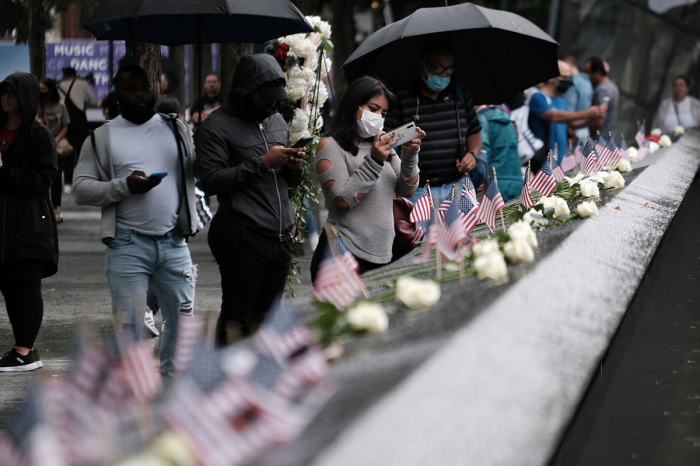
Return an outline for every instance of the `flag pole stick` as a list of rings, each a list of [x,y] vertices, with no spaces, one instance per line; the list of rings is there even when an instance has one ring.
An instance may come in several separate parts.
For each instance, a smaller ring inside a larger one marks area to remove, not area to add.
[[[439,221],[438,208],[439,198],[433,196],[433,204],[435,221],[434,225],[437,229],[437,236],[439,236],[440,230],[443,226],[442,222]],[[435,249],[436,261],[436,277],[439,282],[442,278],[441,263],[441,254],[437,245]]]
[[[502,228],[505,233],[505,225],[503,213],[503,209],[502,207],[499,211],[502,223]],[[497,179],[496,170],[495,166],[493,167],[492,168],[494,177],[494,181],[496,184],[497,186]],[[550,165],[551,163],[551,150],[550,152]]]

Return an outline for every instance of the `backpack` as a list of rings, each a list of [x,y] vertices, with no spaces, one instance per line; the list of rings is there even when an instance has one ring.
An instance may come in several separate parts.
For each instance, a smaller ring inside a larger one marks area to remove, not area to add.
[[[70,96],[71,90],[77,79],[77,78],[72,81],[67,92],[66,92],[59,86],[57,86],[60,92],[65,95],[64,103],[69,114],[70,122],[66,136],[69,141],[74,147],[79,149],[88,135],[89,129],[88,123],[85,111],[78,108],[75,104]]]

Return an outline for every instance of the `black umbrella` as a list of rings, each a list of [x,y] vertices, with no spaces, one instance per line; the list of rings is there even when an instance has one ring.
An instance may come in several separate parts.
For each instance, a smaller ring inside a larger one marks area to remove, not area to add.
[[[383,80],[394,89],[400,88],[415,79],[418,53],[422,43],[427,40],[440,39],[450,43],[455,54],[455,79],[467,86],[475,104],[496,104],[503,103],[516,94],[533,85],[559,75],[557,64],[558,43],[538,27],[526,19],[513,13],[485,8],[467,3],[447,7],[421,8],[406,18],[382,28],[366,38],[343,65],[348,82],[364,75],[372,75]]]
[[[244,42],[257,43],[290,34],[314,31],[301,12],[289,0],[109,0],[101,3],[83,27],[100,40],[130,40],[171,46],[189,44]]]

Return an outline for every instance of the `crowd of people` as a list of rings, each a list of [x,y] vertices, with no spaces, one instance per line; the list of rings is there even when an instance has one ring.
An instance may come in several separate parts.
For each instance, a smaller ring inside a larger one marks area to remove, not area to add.
[[[160,372],[172,377],[179,320],[193,316],[197,275],[186,240],[203,228],[198,222],[196,183],[208,196],[217,196],[219,208],[208,229],[208,243],[221,275],[222,303],[215,336],[217,346],[225,346],[254,333],[269,311],[281,298],[290,268],[295,219],[289,191],[301,183],[306,149],[292,146],[288,124],[277,109],[287,97],[284,72],[273,56],[264,53],[244,56],[236,67],[231,90],[224,100],[218,74],[206,75],[203,94],[194,105],[191,124],[184,121],[179,101],[167,93],[157,100],[146,71],[138,65],[122,65],[114,77],[106,123],[88,135],[85,106],[97,103],[88,84],[67,68],[61,83],[18,72],[1,81],[0,144],[0,285],[15,338],[14,346],[0,359],[0,371],[33,370],[43,365],[35,345],[43,314],[41,279],[56,273],[58,258],[57,224],[62,222],[61,194],[70,193],[77,203],[101,207],[101,239],[106,246],[105,267],[117,328],[136,336],[144,325],[161,339]],[[418,52],[410,86],[390,90],[381,80],[365,76],[350,83],[310,165],[318,182],[328,216],[310,265],[314,281],[321,263],[330,253],[331,233],[356,259],[361,273],[396,260],[394,202],[400,198],[416,201],[426,183],[440,204],[466,175],[477,189],[496,171],[504,200],[518,197],[528,163],[536,173],[551,151],[560,162],[572,144],[590,137],[616,135],[620,91],[609,75],[609,65],[599,57],[590,57],[581,71],[571,55],[558,62],[560,75],[541,83],[508,102],[474,107],[469,90],[454,78],[457,56],[447,43],[428,40]],[[673,82],[673,97],[662,101],[654,125],[666,130],[700,126],[700,102],[688,95],[689,79],[679,75]],[[418,135],[400,144],[393,130],[412,120]],[[152,312],[162,310],[162,330],[156,330]]]

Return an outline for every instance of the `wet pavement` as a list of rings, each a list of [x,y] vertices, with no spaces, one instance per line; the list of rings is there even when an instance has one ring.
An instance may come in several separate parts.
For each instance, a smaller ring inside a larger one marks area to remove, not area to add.
[[[339,385],[337,394],[296,443],[271,450],[259,463],[274,465],[307,465],[316,458],[317,464],[379,464],[362,461],[354,455],[340,456],[348,461],[339,461],[337,454],[318,455],[325,450],[331,450],[343,435],[368,414],[399,398],[396,393],[415,378],[415,373],[449,344],[463,328],[477,328],[499,298],[559,248],[583,223],[579,220],[538,233],[540,244],[536,262],[512,268],[510,284],[478,284],[472,277],[463,288],[457,281],[442,284],[443,299],[434,309],[422,312],[409,312],[395,305],[388,307],[392,326],[386,334],[360,337],[346,343],[344,356],[333,365],[332,372]],[[77,206],[66,195],[63,209],[65,222],[59,226],[61,255],[58,275],[44,280],[45,315],[44,323],[37,342],[45,364],[43,369],[28,373],[3,374],[0,378],[0,427],[6,426],[7,414],[23,395],[25,388],[41,378],[61,377],[70,367],[69,353],[74,333],[78,325],[87,325],[102,333],[111,327],[110,298],[104,271],[104,247],[99,239],[99,208]],[[206,231],[190,241],[193,261],[200,265],[196,294],[196,310],[217,313],[220,295],[218,271],[207,246]],[[313,317],[315,311],[310,304],[311,291],[308,270],[310,255],[308,251],[298,258],[302,272],[300,285],[296,285],[294,302],[305,318]],[[0,340],[9,348],[13,339],[3,304],[0,300]],[[670,409],[680,418],[690,419],[688,403],[694,403],[692,384],[697,380],[690,377],[684,383],[690,397],[681,409]],[[411,422],[422,427],[424,439],[443,431],[427,419],[417,418]],[[444,383],[455,374],[445,374],[444,380],[435,378],[433,387],[424,393],[426,401],[440,395]],[[695,416],[678,434],[684,438],[698,438],[700,431]],[[469,456],[443,456],[441,464],[467,464]],[[487,351],[462,355],[464,367],[487,355]],[[464,433],[475,438],[489,432],[490,426],[483,426],[483,433],[478,429]],[[644,170],[639,168],[625,177],[628,185]],[[612,201],[620,191],[604,194],[602,204]],[[381,464],[400,464],[389,455]],[[432,445],[412,442],[430,453]],[[455,432],[445,432],[445,437],[463,436]],[[493,410],[494,426],[500,411]],[[543,464],[526,460],[520,464]],[[686,345],[678,351],[693,351]],[[495,460],[477,464],[498,464]],[[395,450],[394,444],[387,443],[387,448]],[[402,464],[421,464],[414,460]],[[659,422],[673,418],[665,415]],[[568,425],[568,417],[559,423]],[[558,436],[548,431],[545,436]],[[468,375],[476,380],[479,374]],[[693,440],[685,443],[694,447]],[[434,458],[442,456],[433,451]],[[661,384],[667,379],[660,377]]]

